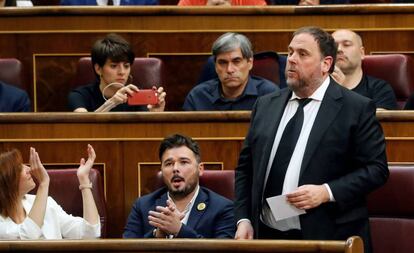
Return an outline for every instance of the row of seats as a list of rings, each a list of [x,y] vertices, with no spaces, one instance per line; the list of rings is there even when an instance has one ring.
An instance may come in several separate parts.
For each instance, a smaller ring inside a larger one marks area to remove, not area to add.
[[[402,253],[411,252],[414,247],[414,243],[410,237],[414,231],[414,203],[412,200],[414,197],[414,165],[390,165],[390,176],[386,184],[368,196],[368,208],[370,217],[371,233],[373,242],[374,252],[381,253],[397,252]],[[51,179],[49,193],[69,213],[82,217],[82,199],[80,191],[73,190],[78,188],[78,181],[76,175],[76,169],[57,169],[48,171]],[[222,171],[208,170],[200,178],[200,185],[204,186],[230,199],[234,199],[234,190],[235,174],[234,170],[226,170]],[[102,227],[102,234],[104,238],[106,234],[106,215],[105,200],[103,186],[103,179],[98,170],[92,169],[90,177],[94,186],[92,190],[101,217]],[[159,172],[151,191],[163,186],[163,181]]]
[[[387,54],[385,55],[370,55],[365,57],[363,61],[363,69],[366,74],[385,80],[390,83],[396,95],[399,108],[403,108],[407,99],[414,90],[414,68],[412,56],[403,54]],[[263,77],[276,83],[280,83],[282,89],[285,85],[284,68],[286,61],[286,57],[273,52],[263,52],[255,54],[254,65],[251,74]],[[152,88],[139,85],[140,84],[157,84],[164,83],[163,68],[163,64],[161,60],[156,58],[135,58],[131,73],[134,78],[132,82],[142,88]],[[22,64],[16,59],[0,59],[0,80],[24,89],[26,86],[22,84]],[[91,59],[88,57],[83,57],[78,61],[76,75],[72,83],[72,88],[88,84],[93,83],[96,78],[92,68]],[[213,67],[203,72],[201,79],[215,75]]]

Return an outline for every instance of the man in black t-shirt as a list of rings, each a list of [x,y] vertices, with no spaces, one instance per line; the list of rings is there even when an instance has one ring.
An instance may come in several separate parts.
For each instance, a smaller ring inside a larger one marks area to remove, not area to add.
[[[373,100],[378,110],[379,109],[385,109],[392,110],[397,109],[397,105],[396,98],[391,86],[386,81],[363,74],[362,65],[362,60],[365,54],[361,37],[353,31],[342,29],[334,32],[332,35],[338,45],[338,50],[336,63],[334,72],[331,75],[338,83],[347,88]]]

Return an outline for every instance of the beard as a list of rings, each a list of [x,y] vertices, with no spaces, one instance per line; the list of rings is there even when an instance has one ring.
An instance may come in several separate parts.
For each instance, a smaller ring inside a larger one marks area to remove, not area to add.
[[[177,189],[169,188],[169,193],[172,198],[176,200],[182,199],[184,198],[192,192],[193,192],[196,187],[197,184],[188,184],[182,189]]]
[[[306,87],[308,86],[304,80],[302,79],[298,80],[295,80],[291,81],[287,80],[287,85],[290,89],[296,93],[301,90],[302,90]]]
[[[312,77],[310,77],[306,79],[301,79],[287,80],[287,85],[297,96],[305,95],[306,97],[312,95],[315,90],[321,85],[323,81],[323,77],[310,76]]]
[[[175,188],[170,184],[172,183],[167,184],[169,193],[172,198],[176,200],[182,199],[193,192],[198,184],[198,179],[199,175],[198,172],[195,176],[194,174],[194,178],[190,178],[185,184],[183,188]],[[182,179],[180,176],[176,175],[174,175],[171,181],[175,179],[175,177],[178,177]]]

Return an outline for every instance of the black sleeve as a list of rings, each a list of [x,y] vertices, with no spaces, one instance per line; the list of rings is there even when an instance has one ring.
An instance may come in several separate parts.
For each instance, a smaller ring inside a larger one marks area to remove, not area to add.
[[[376,108],[381,108],[389,110],[394,110],[398,109],[396,98],[396,97],[392,88],[390,84],[383,80],[376,80],[375,82],[374,89],[375,91],[373,95],[373,100],[376,106]]]
[[[78,108],[84,108],[90,111],[86,97],[80,91],[75,89],[76,90],[71,91],[68,96],[68,109],[71,111],[73,111]]]

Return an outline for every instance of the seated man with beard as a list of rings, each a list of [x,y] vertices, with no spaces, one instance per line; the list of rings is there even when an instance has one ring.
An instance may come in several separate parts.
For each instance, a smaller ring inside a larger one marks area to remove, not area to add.
[[[162,140],[159,150],[159,157],[161,161],[161,167],[162,177],[166,187],[159,189],[154,192],[137,199],[133,206],[122,237],[126,238],[234,238],[235,228],[233,208],[233,202],[204,187],[199,186],[199,178],[203,173],[204,168],[201,162],[200,152],[198,144],[189,137],[176,134]]]

